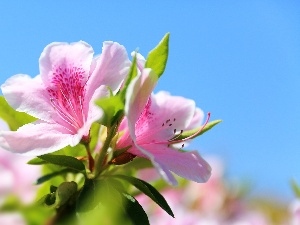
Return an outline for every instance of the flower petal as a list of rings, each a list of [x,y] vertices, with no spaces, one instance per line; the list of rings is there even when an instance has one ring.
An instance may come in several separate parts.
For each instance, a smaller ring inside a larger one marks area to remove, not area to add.
[[[152,95],[151,100],[145,108],[138,121],[136,125],[136,130],[135,134],[139,137],[137,138],[139,144],[166,142],[165,143],[179,132],[186,129],[193,117],[195,109],[195,101],[178,96],[172,96],[166,92],[160,92],[155,95]]]
[[[129,70],[131,62],[130,64],[125,47],[115,42],[109,42],[103,42],[103,47],[102,54],[94,59],[93,64],[94,69],[87,84],[87,98],[90,99],[97,88],[101,85],[106,85],[110,87],[114,91],[118,89]],[[96,61],[96,66],[95,64]]]
[[[131,153],[141,157],[145,157],[151,160],[153,164],[162,176],[166,181],[173,185],[177,184],[176,180],[170,172],[171,171],[178,175],[182,177],[199,183],[206,182],[209,178],[211,174],[211,168],[209,164],[201,157],[197,151],[185,152],[180,152],[174,149],[167,147],[163,145],[151,144],[150,145],[138,146],[136,148],[132,148],[128,151]],[[148,154],[142,154],[146,152]]]
[[[84,135],[88,135],[89,133],[89,131],[93,122],[95,122],[101,118],[103,114],[103,110],[98,106],[95,104],[95,100],[99,99],[97,98],[105,97],[109,96],[109,92],[106,86],[102,85],[95,91],[90,102],[89,102],[87,118],[85,122],[83,127],[78,131],[78,134]]]
[[[26,155],[32,156],[36,156],[45,154],[53,152],[58,150],[69,145],[74,146],[79,143],[81,139],[81,135],[70,135],[66,129],[60,125],[56,124],[45,123],[41,121],[38,121],[34,123],[27,124],[21,127],[16,131],[0,131],[0,146],[9,151]]]
[[[159,163],[164,165],[167,169],[175,173],[180,176],[193,181],[200,183],[206,182],[211,175],[211,168],[209,164],[201,157],[197,151],[185,152],[181,152],[168,148],[166,148],[161,151],[158,151],[154,153],[155,160]]]
[[[22,74],[18,74],[10,78],[1,86],[2,92],[7,102],[15,109],[20,112],[24,112],[35,117],[43,120],[48,122],[52,122],[52,112],[54,111],[49,101],[49,97],[45,91],[44,83],[43,85],[40,75],[36,76],[35,78],[31,78],[30,76]]]
[[[131,53],[131,56],[134,57],[136,53],[137,61],[137,68],[140,70],[138,71],[142,71],[143,70],[145,66],[146,60],[141,54],[134,51],[134,52]]]
[[[187,128],[185,129],[189,130],[199,127],[200,127],[203,122],[204,118],[204,113],[200,108],[196,108],[194,114],[194,115]]]
[[[85,83],[88,79],[93,56],[94,52],[91,46],[83,41],[79,41],[71,44],[59,42],[55,42],[50,44],[46,46],[39,59],[40,65],[40,71],[42,79],[46,86],[51,86],[51,83],[56,76],[55,71],[59,69],[65,69],[78,68],[84,70],[84,76],[81,81]]]
[[[141,76],[138,76],[133,79],[129,85],[127,91],[126,95],[125,110],[125,115],[127,116],[128,122],[128,126],[130,133],[130,134],[134,141],[135,141],[136,137],[135,132],[135,125],[144,109],[151,94],[157,82],[158,78],[158,76],[150,69],[144,69],[142,72]]]
[[[160,148],[159,149],[157,145],[155,151],[151,151],[154,157],[154,161],[160,166],[159,170],[161,174],[168,174],[166,170],[171,171],[184,178],[200,183],[206,182],[209,178],[211,174],[211,168],[207,162],[201,157],[197,151],[187,152],[180,152],[173,149],[164,147]]]

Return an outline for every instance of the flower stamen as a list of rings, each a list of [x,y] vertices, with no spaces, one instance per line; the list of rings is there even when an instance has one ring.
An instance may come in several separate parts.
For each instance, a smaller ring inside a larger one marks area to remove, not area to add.
[[[186,141],[191,139],[195,137],[200,134],[208,123],[210,118],[210,112],[207,113],[207,118],[205,122],[201,128],[195,133],[183,139],[178,140],[174,140],[174,138],[170,139],[170,144],[174,144]]]

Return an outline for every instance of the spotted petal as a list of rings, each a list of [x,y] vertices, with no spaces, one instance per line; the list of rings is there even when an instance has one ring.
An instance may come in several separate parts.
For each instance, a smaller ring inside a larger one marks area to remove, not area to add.
[[[195,101],[178,96],[171,96],[169,93],[161,91],[154,95],[152,95],[136,124],[136,131],[135,133],[138,137],[138,144],[145,144],[153,142],[158,143],[164,141],[165,143],[179,132],[186,129],[186,128],[190,123],[193,117],[195,109]]]
[[[85,42],[81,41],[79,42],[71,43],[71,44],[59,42],[55,42],[50,44],[46,46],[39,59],[40,65],[40,71],[42,79],[46,86],[52,86],[54,81],[60,78],[65,80],[69,78],[68,76],[71,75],[74,70],[80,69],[80,73],[78,73],[78,78],[84,83],[88,80],[90,68],[94,52],[91,46]]]

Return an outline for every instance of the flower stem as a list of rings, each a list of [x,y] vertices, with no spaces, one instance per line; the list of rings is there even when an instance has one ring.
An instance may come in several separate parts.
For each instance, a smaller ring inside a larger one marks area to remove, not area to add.
[[[88,166],[90,171],[93,172],[95,164],[95,163],[94,159],[91,154],[89,144],[85,144],[86,152],[87,150],[88,162]]]
[[[115,125],[111,127],[107,130],[107,136],[105,141],[103,145],[99,155],[96,156],[96,158],[95,163],[96,161],[95,170],[95,177],[97,177],[102,171],[104,167],[105,169],[105,164],[104,166],[106,155],[111,143],[112,138],[115,136],[118,126],[118,124]]]

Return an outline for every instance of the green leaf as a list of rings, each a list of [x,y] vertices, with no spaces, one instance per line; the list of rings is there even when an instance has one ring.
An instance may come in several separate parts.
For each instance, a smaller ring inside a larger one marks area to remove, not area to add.
[[[89,179],[87,179],[86,178],[85,183],[79,195],[76,206],[76,211],[79,212],[86,212],[95,208],[99,203],[101,198],[99,199],[96,190],[97,192],[97,181]]]
[[[137,76],[137,58],[136,53],[133,58],[133,60],[129,71],[123,86],[122,90],[120,92],[121,99],[122,99],[124,103],[125,101],[125,97],[127,89],[132,80]]]
[[[114,178],[118,178],[124,180],[128,182],[134,186],[149,197],[155,202],[170,215],[173,217],[174,217],[174,215],[170,207],[163,196],[151,185],[148,183],[142,180],[136,178],[123,175],[114,175],[112,177]]]
[[[128,216],[134,225],[150,225],[147,214],[139,203],[134,197],[129,195],[125,193],[123,193],[123,203],[125,207],[125,211]]]
[[[123,112],[122,114],[124,107],[124,102],[119,95],[115,95],[117,96],[111,96],[107,98],[101,98],[97,100],[96,99],[96,104],[103,110],[104,114],[100,120],[101,124],[106,125],[104,126],[110,127],[113,123],[114,125],[115,120],[120,117],[120,113],[122,116]]]
[[[154,71],[158,76],[159,77],[162,75],[165,69],[167,62],[169,50],[169,39],[170,33],[167,33],[159,43],[156,47],[149,52],[145,66],[146,68],[150,68],[154,70]]]
[[[49,155],[42,155],[37,157],[52,164],[69,168],[80,172],[84,172],[85,171],[85,167],[83,163],[79,160],[73,157],[64,155],[53,155],[47,154]]]
[[[37,179],[37,180],[36,184],[38,185],[43,183],[51,179],[52,178],[57,176],[60,175],[70,172],[74,172],[73,170],[69,169],[63,169],[63,170],[52,172],[54,173],[47,174]]]
[[[31,165],[42,165],[50,163],[46,161],[39,158],[34,158],[30,160],[26,163],[28,164]]]
[[[291,180],[291,186],[293,191],[297,198],[300,198],[300,188],[297,183],[293,180]]]
[[[15,110],[8,104],[3,96],[0,96],[0,118],[1,118],[6,121],[10,129],[10,130],[15,131],[20,127],[24,125],[25,124],[30,123],[36,120],[37,119],[27,114],[22,112],[18,112]]]
[[[129,219],[125,209],[126,205],[124,205],[127,200],[123,195],[124,190],[122,187],[122,183],[118,180],[107,178],[97,180],[86,180],[86,183],[83,188],[76,203],[76,210],[77,214],[83,223],[81,224],[98,225],[100,220],[102,224],[113,224],[132,225],[132,223]]]
[[[209,130],[213,128],[213,127],[223,121],[221,120],[216,120],[212,121],[206,124],[206,125],[202,130],[200,133],[193,137],[194,138],[199,136],[203,134]],[[192,130],[186,131],[185,131],[175,139],[173,140],[181,140],[185,138],[187,138],[193,135],[198,132],[201,128],[200,126],[200,128],[196,128]]]
[[[73,147],[72,147],[69,145],[60,150],[53,153],[51,154],[54,155],[65,155],[75,157],[86,156],[86,149],[84,145],[83,144],[79,144],[77,145]]]

